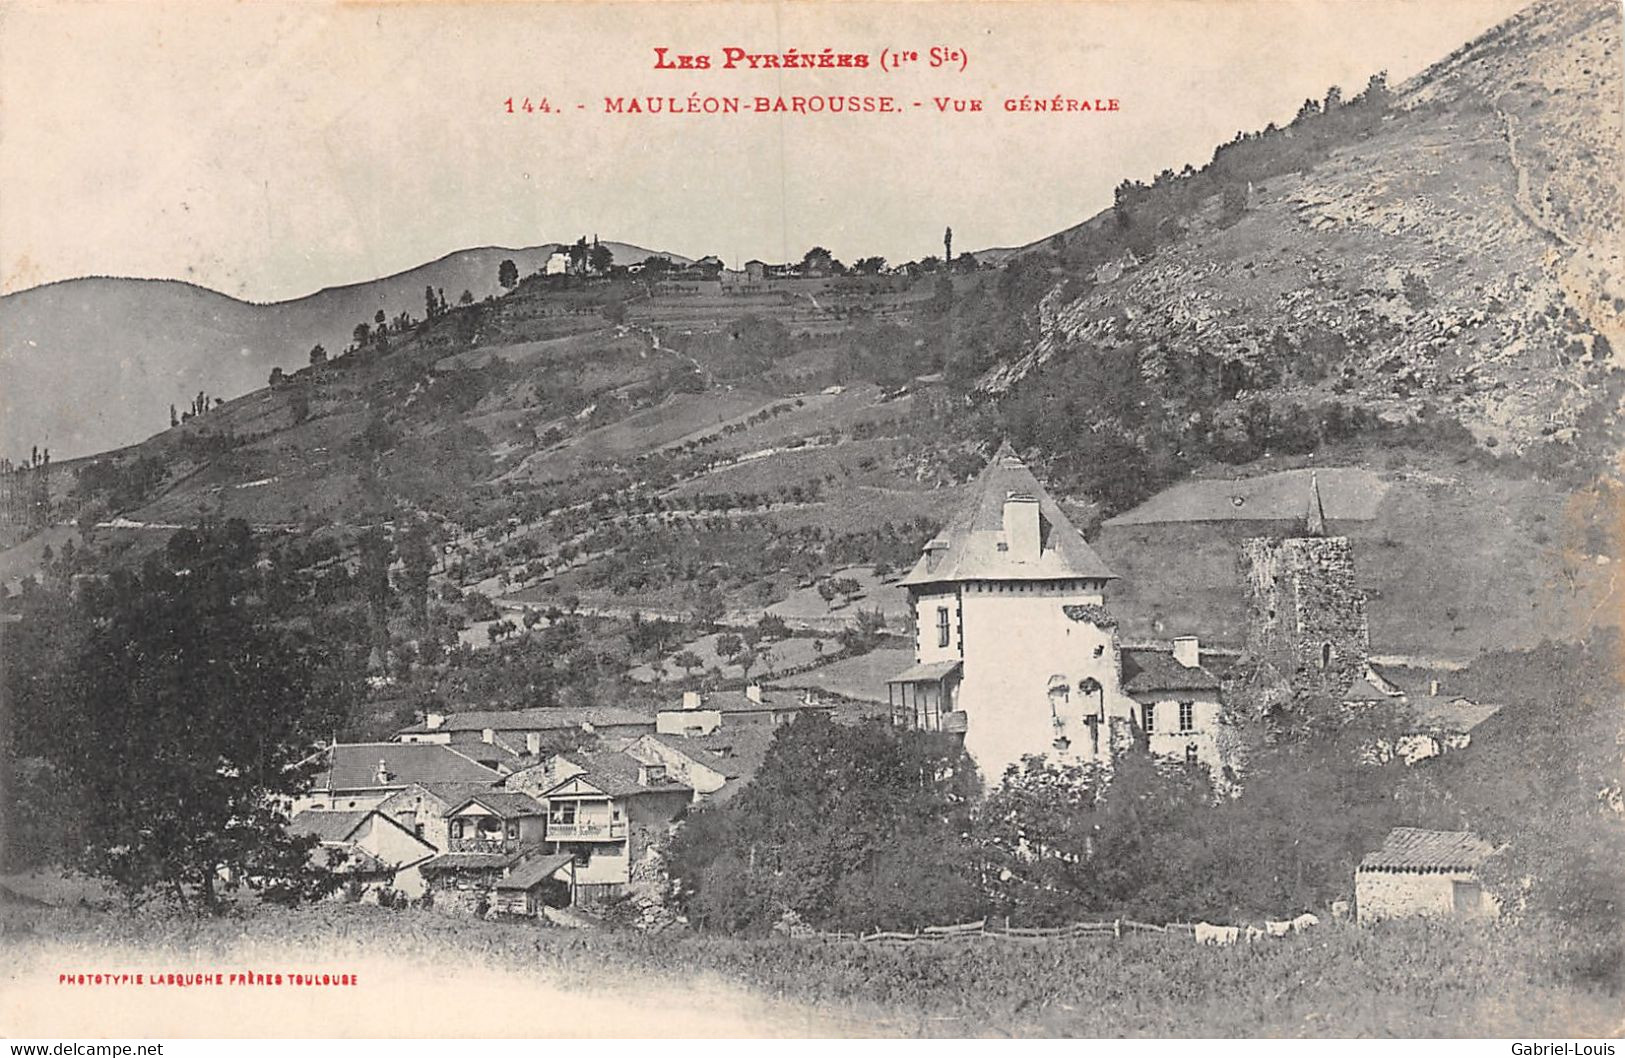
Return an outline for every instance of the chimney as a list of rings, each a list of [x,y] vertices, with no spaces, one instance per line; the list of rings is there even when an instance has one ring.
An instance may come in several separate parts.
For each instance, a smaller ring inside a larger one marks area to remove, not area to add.
[[[1440,693],[1441,687],[1441,683],[1439,679],[1435,678],[1429,680],[1429,695],[1437,697]]]
[[[1010,558],[1017,562],[1037,562],[1041,545],[1040,532],[1039,504],[1036,497],[1012,493],[1003,504],[1003,526],[1006,548]]]
[[[745,687],[745,694],[748,700],[759,705],[762,701],[762,691],[760,685],[752,684]]]
[[[425,726],[430,730],[437,730],[442,727],[445,721],[445,714],[437,712],[427,712],[425,719]]]
[[[688,690],[683,692],[682,703],[683,710],[695,710],[700,708],[701,704],[701,695],[699,691],[693,690]]]
[[[1174,657],[1183,667],[1194,668],[1200,665],[1199,639],[1195,636],[1180,636],[1173,639],[1172,644]]]
[[[383,786],[388,784],[391,778],[391,774],[388,769],[386,760],[380,759],[378,762],[374,777],[376,786]]]
[[[526,735],[526,747],[527,753],[533,756],[539,756],[541,745],[541,734],[538,732],[528,732]]]
[[[492,744],[494,740],[494,729],[490,728],[483,728],[481,734],[481,739],[484,744]]]

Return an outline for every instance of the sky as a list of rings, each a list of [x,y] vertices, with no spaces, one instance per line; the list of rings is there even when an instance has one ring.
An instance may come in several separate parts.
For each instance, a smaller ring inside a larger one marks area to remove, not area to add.
[[[584,234],[692,256],[792,260],[817,243],[846,260],[877,254],[896,262],[941,252],[943,228],[953,226],[956,250],[1027,244],[1105,208],[1117,183],[1204,162],[1238,131],[1290,120],[1303,100],[1337,84],[1352,95],[1379,69],[1397,84],[1513,13],[1527,0],[1088,0],[1069,3],[614,3],[52,2],[10,1],[0,15],[0,293],[87,274],[185,279],[249,301],[273,301],[400,271],[466,247],[568,241]],[[894,97],[902,114],[605,114],[605,97],[690,96],[854,95]],[[721,70],[727,47],[754,53],[831,50],[871,56],[868,69]],[[1006,113],[1002,102],[1022,95],[1118,100],[1116,113]],[[709,70],[656,70],[657,49],[713,57]],[[981,113],[937,113],[936,97],[982,100]],[[922,55],[897,71],[876,66],[881,50]],[[963,51],[966,65],[929,66],[931,47]],[[555,112],[506,113],[529,96]]]

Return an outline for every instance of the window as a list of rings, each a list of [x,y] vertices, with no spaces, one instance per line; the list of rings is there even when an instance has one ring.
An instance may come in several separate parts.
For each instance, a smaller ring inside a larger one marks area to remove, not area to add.
[[[575,865],[580,868],[585,868],[591,865],[592,849],[592,845],[577,845],[572,847]]]
[[[1181,701],[1179,705],[1179,731],[1184,732],[1194,731],[1194,703],[1190,701]]]
[[[1333,648],[1331,642],[1324,642],[1321,649],[1320,667],[1324,669],[1328,668],[1331,663],[1333,652]]]
[[[1185,753],[1185,763],[1189,766],[1195,766],[1198,762],[1198,749],[1196,744],[1194,742],[1186,744]]]
[[[951,638],[948,607],[938,607],[937,612],[937,623],[938,645],[940,649],[949,646]]]
[[[518,839],[520,835],[520,824],[516,821],[509,821],[506,826],[506,836],[510,839]]]
[[[555,824],[574,825],[576,818],[576,803],[572,801],[560,801],[551,803],[550,822]]]
[[[421,839],[424,835],[424,825],[421,823],[414,823],[413,830],[415,835]]]
[[[460,820],[453,820],[450,825],[450,836],[454,839],[461,839],[463,836],[463,822]]]
[[[1147,734],[1153,733],[1155,729],[1155,703],[1146,703],[1143,707],[1143,725],[1144,729]]]

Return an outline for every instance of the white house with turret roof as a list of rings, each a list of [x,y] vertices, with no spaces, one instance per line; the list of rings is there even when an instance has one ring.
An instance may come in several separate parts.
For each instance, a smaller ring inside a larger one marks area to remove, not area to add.
[[[907,726],[963,733],[965,746],[990,784],[1027,755],[1047,755],[1058,761],[1108,763],[1114,754],[1133,745],[1150,712],[1158,735],[1194,734],[1198,722],[1209,728],[1218,711],[1218,681],[1202,669],[1194,639],[1154,660],[1140,650],[1129,675],[1143,684],[1127,689],[1116,622],[1105,606],[1107,586],[1116,578],[1009,445],[1002,445],[975,484],[966,508],[934,538],[904,580],[915,616],[915,664],[887,681],[894,720]],[[1193,752],[1192,741],[1164,737],[1152,745],[1154,751],[1216,766],[1218,760],[1206,737]]]

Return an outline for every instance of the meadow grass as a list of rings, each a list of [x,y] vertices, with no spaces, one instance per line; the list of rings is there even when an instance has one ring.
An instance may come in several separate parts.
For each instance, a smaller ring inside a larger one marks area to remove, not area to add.
[[[885,1035],[1220,1037],[1561,1037],[1612,1035],[1620,1029],[1621,998],[1617,959],[1597,970],[1596,948],[1572,937],[1512,926],[1464,927],[1410,923],[1369,930],[1340,924],[1270,943],[1222,948],[1197,947],[1188,937],[1139,936],[1042,942],[983,939],[936,945],[881,946],[848,942],[548,928],[527,922],[491,923],[426,911],[328,903],[290,911],[258,907],[216,918],[79,909],[7,908],[2,918],[7,946],[21,959],[63,946],[144,951],[157,958],[184,959],[235,956],[271,949],[365,952],[369,957],[521,973],[590,992],[595,983],[634,975],[673,985],[702,980],[732,984],[766,1000],[809,1006]]]

